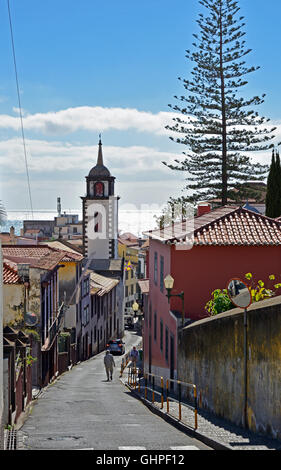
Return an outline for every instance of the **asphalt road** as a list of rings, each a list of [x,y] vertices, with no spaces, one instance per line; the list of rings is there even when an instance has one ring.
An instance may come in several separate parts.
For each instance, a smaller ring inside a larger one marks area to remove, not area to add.
[[[116,366],[112,382],[107,382],[103,362],[104,352],[86,361],[77,365],[70,371],[65,373],[51,385],[48,386],[34,403],[31,413],[20,430],[23,436],[24,450],[136,450],[211,450],[207,446],[193,438],[187,436],[159,417],[150,412],[147,407],[131,395],[129,391],[119,380],[121,357],[115,356]],[[139,337],[133,332],[126,332],[124,340],[126,344],[126,351],[139,342]]]

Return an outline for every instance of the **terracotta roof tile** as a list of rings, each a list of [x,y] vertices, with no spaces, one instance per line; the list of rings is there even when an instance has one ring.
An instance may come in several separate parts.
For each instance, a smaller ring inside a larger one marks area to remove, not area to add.
[[[244,208],[238,207],[224,206],[201,216],[194,218],[194,225],[193,230],[188,231],[186,222],[174,224],[174,226],[167,227],[163,230],[155,230],[144,233],[152,238],[160,240],[167,243],[175,243],[178,241],[188,241],[198,246],[203,245],[216,245],[221,246],[225,245],[250,246],[268,246],[281,245],[281,222],[262,215]],[[192,227],[193,220],[190,225]]]
[[[47,246],[43,246],[17,245],[14,246],[10,245],[3,245],[2,250],[3,256],[8,264],[14,266],[19,263],[25,263],[30,264],[31,267],[35,268],[39,268],[43,269],[50,270],[54,269],[57,264],[65,257],[66,253],[59,250],[54,250]]]
[[[50,242],[42,242],[40,246],[47,246],[51,248],[52,249],[59,250],[65,252],[65,258],[63,258],[63,261],[80,261],[84,258],[82,254],[79,253],[74,249],[64,244],[59,241],[54,241]]]
[[[3,283],[6,284],[22,284],[22,281],[17,272],[16,269],[13,268],[7,264],[8,263],[3,262]]]

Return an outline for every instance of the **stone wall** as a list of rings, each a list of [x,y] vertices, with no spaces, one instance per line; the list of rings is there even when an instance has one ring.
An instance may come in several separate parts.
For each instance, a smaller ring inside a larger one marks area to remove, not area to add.
[[[245,394],[244,371],[244,312],[240,309],[235,309],[219,315],[193,323],[179,333],[178,360],[178,379],[190,383],[194,383],[198,389],[199,406],[220,416],[238,425],[244,425],[244,402]],[[247,382],[247,400],[246,417],[249,428],[255,432],[264,433],[281,440],[281,296],[252,305],[248,310]]]

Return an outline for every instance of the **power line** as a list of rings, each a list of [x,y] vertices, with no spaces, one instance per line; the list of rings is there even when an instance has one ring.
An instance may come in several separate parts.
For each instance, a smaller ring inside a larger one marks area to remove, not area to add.
[[[25,139],[23,123],[22,109],[21,104],[19,88],[19,84],[18,77],[16,60],[15,49],[14,43],[13,30],[11,18],[10,5],[9,0],[7,0],[8,13],[9,17],[10,30],[12,47],[14,66],[17,91],[19,110],[20,119],[21,125],[21,129],[23,144],[24,152],[25,164],[27,179],[29,197],[32,216],[32,220],[33,218],[33,209],[31,193],[30,182],[28,166],[27,161],[27,157]]]

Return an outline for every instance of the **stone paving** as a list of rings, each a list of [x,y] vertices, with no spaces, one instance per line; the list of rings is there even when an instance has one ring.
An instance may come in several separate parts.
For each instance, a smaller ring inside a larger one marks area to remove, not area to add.
[[[181,424],[181,429],[189,433],[194,433],[194,437],[201,439],[206,443],[213,444],[213,448],[223,450],[257,450],[261,451],[268,450],[281,450],[281,442],[266,436],[256,434],[252,432],[237,426],[201,409],[198,410],[197,421],[198,426],[196,431],[194,431],[195,422],[193,409],[182,404],[181,409],[181,419],[179,422],[179,407],[177,402],[169,400],[169,413],[167,413],[166,401],[164,404],[163,409],[161,409],[161,402],[160,395],[155,392],[154,401],[152,405],[152,395],[148,390],[146,400],[144,394],[144,386],[140,386],[140,393],[134,386],[128,385],[128,377],[125,372],[120,379],[127,387],[129,387],[134,395],[142,400],[152,410],[172,424],[177,425]]]

